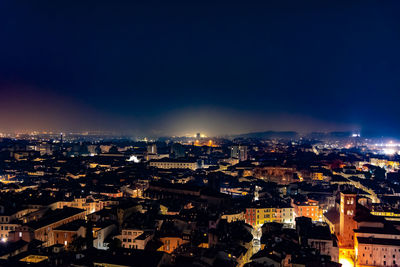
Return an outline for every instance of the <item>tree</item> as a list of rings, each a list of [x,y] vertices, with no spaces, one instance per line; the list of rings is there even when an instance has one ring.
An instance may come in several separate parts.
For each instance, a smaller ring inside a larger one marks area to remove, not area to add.
[[[80,236],[78,236],[72,241],[68,247],[68,249],[73,251],[77,252],[81,251],[86,248],[87,241],[86,240],[86,239]]]
[[[121,247],[121,243],[122,243],[120,239],[116,238],[112,238],[109,244],[108,245],[109,250],[113,251]]]

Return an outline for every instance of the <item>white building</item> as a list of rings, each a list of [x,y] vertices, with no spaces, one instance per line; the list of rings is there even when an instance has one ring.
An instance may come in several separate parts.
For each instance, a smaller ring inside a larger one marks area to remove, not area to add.
[[[195,170],[199,168],[198,163],[195,161],[180,161],[168,159],[164,159],[160,160],[152,161],[150,163],[150,166],[162,169],[188,169]]]
[[[360,222],[357,229],[355,231],[355,252],[358,265],[367,266],[399,266],[400,262],[400,231],[393,227],[385,226],[383,222]]]
[[[117,229],[116,225],[114,224],[107,224],[109,225],[98,226],[100,227],[94,226],[93,229],[93,236],[94,238],[93,243],[93,247],[97,248],[95,249],[107,250],[108,248],[108,243],[105,242],[105,240],[111,233]]]

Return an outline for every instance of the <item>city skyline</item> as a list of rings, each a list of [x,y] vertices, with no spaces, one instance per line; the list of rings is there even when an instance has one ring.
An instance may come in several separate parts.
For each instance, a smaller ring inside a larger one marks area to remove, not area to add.
[[[400,1],[293,0],[249,1],[154,1],[121,0],[107,1],[1,0],[0,5],[0,196],[0,266],[169,267],[396,267],[400,265],[400,40]]]

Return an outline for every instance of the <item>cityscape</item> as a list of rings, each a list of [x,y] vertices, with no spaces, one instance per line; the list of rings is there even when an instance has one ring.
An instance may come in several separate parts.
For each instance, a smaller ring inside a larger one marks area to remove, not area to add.
[[[400,266],[400,79],[400,1],[159,1],[25,1],[0,1],[0,115],[0,266],[151,267],[187,266],[208,267],[335,267]]]
[[[166,137],[155,140],[102,137],[97,134],[52,134],[46,133],[7,135],[0,139],[1,170],[0,175],[0,211],[1,263],[5,266],[32,264],[59,266],[353,266],[395,266],[400,253],[400,144],[392,140],[368,139],[353,133],[314,133],[304,137],[292,132],[263,132],[264,138],[240,136],[231,139],[208,137],[198,132],[191,137]]]

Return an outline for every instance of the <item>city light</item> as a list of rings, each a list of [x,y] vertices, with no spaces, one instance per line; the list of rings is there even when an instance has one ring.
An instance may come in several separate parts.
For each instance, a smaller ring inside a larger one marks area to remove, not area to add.
[[[21,9],[18,3],[0,4],[1,38],[0,93],[0,266],[17,266],[37,263],[41,266],[228,266],[282,265],[287,266],[398,266],[400,261],[400,117],[397,105],[400,97],[398,68],[400,45],[398,6],[378,1],[354,1],[349,6],[337,1],[293,1],[228,2],[224,4],[188,1],[161,1],[156,5],[143,1],[96,1],[95,6],[87,1],[69,1],[67,9],[63,1],[34,1]]]
[[[355,266],[352,260],[348,258],[344,257],[342,257],[339,259],[339,263],[342,264],[342,267],[353,267]]]
[[[129,162],[140,163],[140,159],[138,159],[138,157],[134,155],[133,155],[128,159],[126,160]]]
[[[394,149],[388,148],[386,148],[382,150],[384,154],[389,155],[394,155],[397,151]]]

